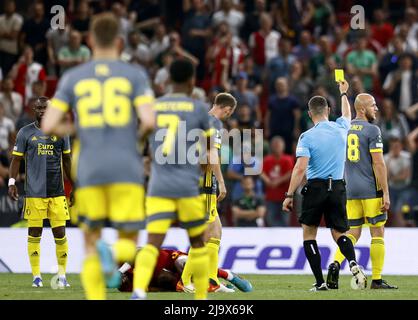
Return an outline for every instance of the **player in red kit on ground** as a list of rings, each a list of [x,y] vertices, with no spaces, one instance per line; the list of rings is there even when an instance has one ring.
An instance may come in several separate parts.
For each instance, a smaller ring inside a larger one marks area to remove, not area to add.
[[[158,258],[156,266],[149,286],[148,291],[152,292],[163,291],[177,291],[176,286],[181,277],[188,255],[182,251],[166,249],[161,249]],[[119,288],[121,292],[132,292],[133,276],[133,267],[127,263],[124,263],[119,270],[122,274],[122,282]],[[218,269],[218,277],[227,281],[231,281],[234,276],[237,277],[237,275],[228,270]],[[242,291],[248,292],[248,288],[252,288],[251,284],[246,280],[243,280],[249,284],[246,288],[237,288]]]

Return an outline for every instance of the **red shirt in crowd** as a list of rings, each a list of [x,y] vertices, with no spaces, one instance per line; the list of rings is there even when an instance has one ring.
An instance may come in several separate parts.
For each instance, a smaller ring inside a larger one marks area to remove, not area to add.
[[[289,155],[283,154],[279,159],[273,155],[269,155],[264,158],[263,165],[263,173],[271,179],[273,180],[283,176],[288,172],[292,171],[294,164],[293,157]],[[289,181],[281,184],[273,188],[266,186],[265,193],[265,199],[268,201],[283,201],[285,198],[285,193],[288,189],[290,180]]]
[[[379,42],[382,47],[386,47],[389,43],[393,36],[394,32],[393,26],[389,23],[384,23],[384,24],[380,26],[376,25],[372,25],[371,27],[372,31],[372,38]]]

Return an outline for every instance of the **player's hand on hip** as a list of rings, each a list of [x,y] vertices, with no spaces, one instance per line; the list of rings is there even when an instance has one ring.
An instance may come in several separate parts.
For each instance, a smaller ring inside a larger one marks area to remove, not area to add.
[[[17,201],[19,196],[18,193],[18,191],[16,185],[11,185],[10,187],[9,185],[8,193],[9,197],[14,200]]]
[[[339,83],[339,89],[341,94],[343,93],[347,93],[348,89],[349,89],[349,85],[347,81],[345,80],[337,82]]]
[[[226,197],[227,191],[224,183],[219,183],[219,194],[217,198],[218,203],[219,202],[221,201]]]
[[[282,210],[283,208],[283,211],[291,213],[290,212],[292,211],[293,207],[293,199],[291,198],[286,198],[283,203]]]
[[[382,204],[381,211],[384,212],[388,211],[390,207],[390,199],[389,194],[383,194]]]

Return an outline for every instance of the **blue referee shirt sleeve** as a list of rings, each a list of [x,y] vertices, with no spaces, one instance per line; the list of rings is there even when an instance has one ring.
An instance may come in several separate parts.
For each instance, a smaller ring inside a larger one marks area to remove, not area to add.
[[[336,123],[342,128],[346,130],[349,130],[351,126],[351,121],[348,119],[344,117],[340,117],[336,119]]]
[[[308,137],[304,134],[302,134],[299,139],[296,150],[296,157],[306,157],[310,158],[311,156],[309,146],[309,141]]]

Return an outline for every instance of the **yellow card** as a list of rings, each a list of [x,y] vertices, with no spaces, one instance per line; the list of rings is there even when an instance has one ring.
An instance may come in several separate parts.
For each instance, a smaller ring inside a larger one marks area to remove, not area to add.
[[[344,70],[342,69],[335,69],[335,81],[337,82],[344,81]]]

